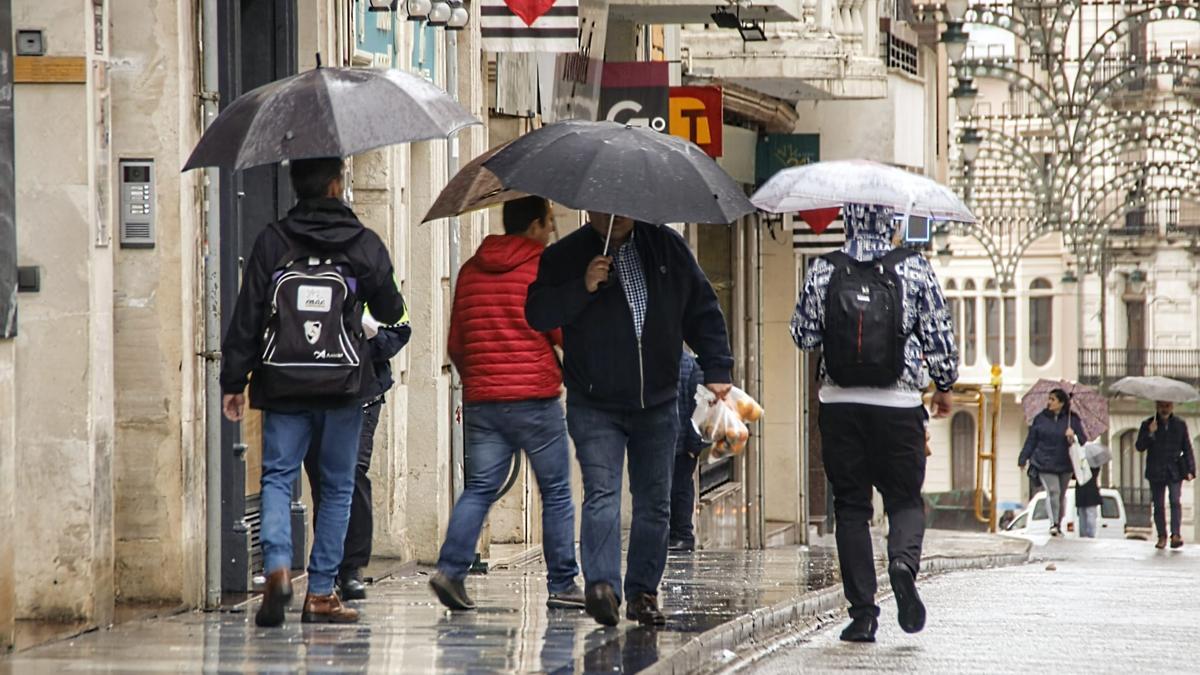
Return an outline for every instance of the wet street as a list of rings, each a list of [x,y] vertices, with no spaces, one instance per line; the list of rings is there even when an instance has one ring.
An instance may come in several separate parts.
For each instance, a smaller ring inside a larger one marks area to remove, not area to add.
[[[1142,673],[1197,672],[1195,655],[1200,599],[1194,591],[1195,580],[1200,577],[1200,546],[1190,545],[1179,551],[1156,551],[1150,541],[1068,539],[1034,547],[1032,563],[1023,566],[940,575],[921,582],[920,590],[929,611],[928,625],[920,635],[906,635],[897,627],[895,602],[883,602],[877,644],[844,644],[837,639],[844,622],[841,618],[751,668],[756,673],[773,674],[859,670],[870,672],[939,673],[987,672],[992,673]]]
[[[827,547],[770,549],[765,551],[709,551],[686,555],[672,554],[661,596],[668,623],[662,630],[644,629],[626,620],[617,628],[601,628],[581,611],[547,610],[543,568],[540,562],[468,578],[468,588],[480,606],[477,612],[450,613],[437,604],[427,587],[425,574],[384,580],[371,587],[369,600],[354,604],[364,611],[364,620],[357,626],[302,626],[296,601],[283,629],[258,629],[247,612],[183,613],[172,617],[133,622],[0,658],[0,672],[29,673],[88,672],[157,672],[201,669],[211,672],[385,672],[400,673],[481,672],[636,672],[671,656],[692,638],[752,611],[803,598],[837,583],[835,562]],[[1012,546],[1012,542],[983,535],[930,533],[927,550],[933,556],[964,559]]]

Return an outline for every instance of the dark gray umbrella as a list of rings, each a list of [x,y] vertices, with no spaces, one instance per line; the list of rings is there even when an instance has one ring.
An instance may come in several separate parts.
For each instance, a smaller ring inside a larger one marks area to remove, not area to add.
[[[344,157],[392,144],[444,138],[478,121],[462,108],[447,93],[424,79],[396,70],[333,68],[320,68],[264,85],[237,98],[220,113],[200,140],[183,170],[212,165],[237,169],[294,159],[321,157]]]
[[[504,189],[495,175],[481,165],[506,146],[501,145],[477,157],[461,169],[447,184],[437,198],[422,222],[451,217],[529,196],[522,193]]]
[[[567,121],[550,124],[515,140],[483,163],[483,167],[494,174],[506,189],[541,196],[573,209],[596,211],[655,224],[678,223],[729,223],[755,210],[741,188],[699,147],[681,138],[647,129],[606,122]]]

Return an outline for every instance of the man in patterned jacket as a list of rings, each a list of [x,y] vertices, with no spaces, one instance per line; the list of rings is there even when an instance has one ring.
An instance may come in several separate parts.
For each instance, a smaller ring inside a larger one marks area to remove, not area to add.
[[[937,418],[950,414],[952,386],[957,378],[958,354],[948,307],[929,261],[919,255],[889,257],[901,286],[904,363],[899,378],[888,387],[840,386],[830,376],[822,360],[819,423],[824,464],[834,495],[836,538],[844,590],[852,622],[840,636],[844,641],[874,642],[879,608],[875,603],[876,577],[869,524],[873,515],[872,486],[880,490],[889,522],[888,542],[889,576],[896,596],[901,627],[911,634],[923,629],[926,611],[916,591],[915,578],[919,569],[924,529],[924,508],[921,490],[925,473],[925,428],[929,417],[921,397],[931,380],[937,387],[931,403]],[[824,257],[813,260],[791,323],[791,333],[799,349],[821,349],[827,338],[827,295],[836,266]],[[858,261],[880,261],[893,250],[894,222],[892,208],[846,203],[842,212],[848,239],[841,252]]]

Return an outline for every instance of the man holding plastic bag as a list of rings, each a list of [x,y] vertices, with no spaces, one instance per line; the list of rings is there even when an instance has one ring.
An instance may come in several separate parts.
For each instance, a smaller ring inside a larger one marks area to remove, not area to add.
[[[880,608],[875,604],[876,576],[869,524],[873,514],[872,487],[880,490],[888,517],[888,572],[897,600],[900,627],[911,634],[924,627],[926,611],[916,590],[925,523],[921,490],[925,473],[925,433],[928,417],[921,394],[932,379],[937,388],[932,401],[937,417],[949,415],[952,401],[950,391],[957,378],[958,355],[949,310],[930,263],[915,250],[892,247],[895,226],[892,208],[847,203],[842,210],[848,240],[841,250],[813,261],[791,322],[791,333],[798,347],[808,350],[822,349],[819,425],[825,469],[834,493],[837,547],[844,589],[852,622],[840,636],[845,641],[874,642]]]
[[[676,435],[680,423],[677,404],[680,357],[684,340],[697,352],[707,388],[720,398],[729,393],[733,363],[724,320],[713,289],[682,238],[673,230],[606,214],[590,213],[590,223],[546,249],[525,305],[529,325],[542,332],[563,328],[568,431],[575,443],[584,486],[580,539],[586,610],[599,624],[617,626],[622,595],[620,498],[623,466],[628,455],[633,511],[624,591],[627,617],[645,625],[665,624],[656,596],[666,562]]]

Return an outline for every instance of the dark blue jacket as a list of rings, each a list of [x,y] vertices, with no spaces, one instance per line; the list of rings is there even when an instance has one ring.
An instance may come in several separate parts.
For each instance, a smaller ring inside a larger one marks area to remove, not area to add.
[[[1165,420],[1160,419],[1156,433],[1150,435],[1149,426],[1155,417],[1148,418],[1141,424],[1135,446],[1138,451],[1147,452],[1145,467],[1145,478],[1150,483],[1170,483],[1179,482],[1188,475],[1195,475],[1196,471],[1195,459],[1187,425],[1183,419],[1173,415]]]
[[[702,440],[692,423],[692,416],[696,407],[695,395],[698,386],[703,385],[703,375],[694,356],[685,351],[681,356],[679,381],[678,406],[680,425],[676,443],[676,455],[687,454],[694,456],[698,455],[702,447]]]
[[[1066,437],[1067,423],[1066,415],[1056,415],[1044,409],[1032,422],[1018,464],[1022,465],[1027,462],[1040,473],[1073,473],[1073,467],[1069,453],[1070,445]],[[1080,418],[1076,414],[1070,413],[1070,424],[1080,444],[1086,443],[1086,438]]]
[[[368,341],[374,372],[374,381],[368,392],[367,401],[372,401],[380,397],[394,385],[394,381],[389,360],[397,355],[408,342],[411,336],[411,327],[406,323],[397,326],[381,326],[376,336]]]
[[[714,291],[683,239],[672,229],[638,222],[634,228],[635,247],[642,262],[648,297],[642,338],[639,345],[626,295],[615,274],[610,282],[591,294],[585,286],[585,272],[591,260],[603,252],[605,239],[589,226],[582,227],[546,249],[541,259],[536,281],[530,286],[526,304],[526,318],[531,328],[545,333],[562,327],[564,343],[564,378],[569,402],[612,411],[627,411],[648,408],[674,401],[678,396],[679,362],[684,340],[699,356],[699,361],[708,383],[729,383],[733,363],[724,319]]]

